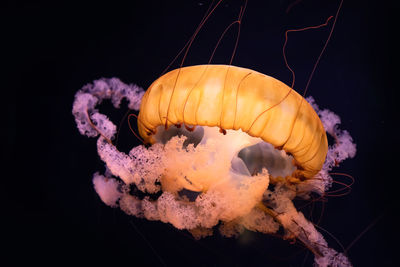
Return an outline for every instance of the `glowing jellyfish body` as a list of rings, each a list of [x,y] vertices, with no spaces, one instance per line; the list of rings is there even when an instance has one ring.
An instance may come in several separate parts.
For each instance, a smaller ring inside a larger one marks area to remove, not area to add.
[[[106,163],[107,171],[105,176],[95,173],[93,180],[96,191],[105,204],[114,207],[118,206],[127,213],[138,217],[170,223],[179,229],[187,229],[197,238],[212,234],[212,228],[221,222],[219,230],[224,236],[234,236],[247,229],[264,233],[274,233],[282,226],[285,230],[287,237],[300,239],[315,255],[315,262],[320,266],[351,266],[346,256],[329,248],[323,237],[293,204],[292,199],[296,197],[308,198],[311,192],[322,194],[330,187],[332,180],[327,172],[339,162],[355,155],[355,147],[348,132],[338,130],[339,117],[327,110],[319,110],[311,97],[306,103],[301,96],[278,80],[251,70],[232,66],[216,65],[202,65],[183,68],[169,72],[154,82],[145,93],[138,87],[121,83],[118,79],[103,79],[86,86],[76,94],[73,111],[80,132],[92,137],[100,134],[97,144],[99,156]],[[148,148],[141,146],[133,148],[128,155],[117,150],[110,140],[115,135],[116,127],[103,115],[98,113],[95,107],[102,99],[111,99],[116,108],[124,96],[130,102],[129,107],[137,110],[140,102],[140,112],[138,118],[139,133],[145,141],[154,144]],[[157,200],[147,197],[140,199],[129,191],[129,184],[133,184],[144,193],[161,193]],[[336,143],[328,148],[326,131],[335,137]],[[274,190],[270,189],[269,184],[274,184]]]
[[[325,130],[318,116],[311,106],[296,92],[282,82],[271,77],[252,70],[233,66],[221,65],[202,65],[183,68],[172,71],[157,79],[149,88],[143,98],[140,109],[139,118],[139,132],[146,141],[154,143],[151,133],[155,131],[157,126],[162,125],[170,126],[180,124],[207,126],[212,127],[217,126],[223,129],[241,130],[251,136],[259,137],[266,142],[282,149],[293,156],[296,161],[297,166],[301,168],[295,175],[304,178],[310,178],[320,171],[324,162],[328,148]]]

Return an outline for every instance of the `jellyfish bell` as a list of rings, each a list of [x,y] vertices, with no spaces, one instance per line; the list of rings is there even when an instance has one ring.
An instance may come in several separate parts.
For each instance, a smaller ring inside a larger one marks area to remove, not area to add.
[[[182,68],[169,72],[158,79],[149,87],[144,96],[141,105],[138,120],[139,133],[147,143],[156,143],[153,133],[157,132],[157,127],[163,125],[167,128],[174,125],[186,124],[199,126],[216,127],[226,130],[240,130],[250,136],[258,138],[251,142],[264,141],[293,155],[297,169],[293,176],[302,180],[310,178],[320,171],[324,163],[328,148],[326,133],[321,121],[312,107],[299,94],[283,83],[271,77],[249,69],[228,65],[201,65]],[[237,141],[240,149],[241,138],[236,138],[236,142],[229,142],[232,147]]]

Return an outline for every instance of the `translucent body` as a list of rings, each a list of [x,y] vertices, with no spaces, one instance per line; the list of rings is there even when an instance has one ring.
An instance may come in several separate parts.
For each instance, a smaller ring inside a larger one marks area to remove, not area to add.
[[[260,138],[276,147],[283,149],[294,157],[297,168],[294,176],[304,179],[311,178],[321,170],[327,154],[328,146],[325,130],[318,116],[314,110],[299,94],[283,83],[271,77],[249,69],[224,65],[197,65],[174,70],[157,79],[149,88],[142,99],[138,121],[139,131],[144,140],[151,143],[155,142],[152,133],[156,133],[156,128],[161,125],[174,125],[183,123],[188,125],[217,126],[223,129],[241,130],[251,136]]]

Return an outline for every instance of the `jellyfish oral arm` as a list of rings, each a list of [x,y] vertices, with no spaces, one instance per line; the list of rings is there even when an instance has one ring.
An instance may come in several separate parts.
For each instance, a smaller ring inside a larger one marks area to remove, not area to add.
[[[281,225],[285,231],[285,238],[294,240],[297,239],[314,254],[316,266],[353,266],[345,253],[338,252],[328,246],[328,244],[322,235],[317,230],[314,225],[305,218],[303,214],[296,209],[292,202],[293,194],[292,190],[280,185],[277,186],[274,192],[267,190],[264,195],[264,202],[257,205],[258,208],[272,217]],[[273,209],[267,208],[265,203],[275,208]]]
[[[96,80],[91,84],[87,84],[75,94],[72,112],[74,116],[78,128],[81,134],[90,137],[95,137],[101,134],[108,139],[112,139],[116,131],[116,127],[105,115],[98,113],[99,112],[94,108],[104,100],[110,100],[115,108],[119,108],[121,101],[125,98],[129,102],[128,107],[133,110],[138,110],[144,93],[143,89],[133,84],[128,85],[122,82],[117,78],[108,79],[104,78],[102,79]]]

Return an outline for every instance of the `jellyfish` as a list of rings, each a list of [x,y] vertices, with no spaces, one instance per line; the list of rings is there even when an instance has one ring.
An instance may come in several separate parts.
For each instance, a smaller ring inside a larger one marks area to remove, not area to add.
[[[224,236],[231,237],[240,235],[245,229],[270,235],[283,228],[285,239],[300,241],[313,253],[316,266],[352,266],[346,255],[329,247],[323,236],[293,203],[294,198],[309,199],[312,193],[323,195],[332,185],[333,179],[328,173],[342,161],[355,156],[356,147],[349,133],[339,128],[340,118],[330,110],[320,109],[312,97],[304,98],[290,87],[276,79],[253,70],[229,65],[215,65],[207,64],[179,68],[166,73],[153,82],[146,91],[133,84],[128,85],[115,78],[97,80],[85,86],[76,93],[72,111],[80,133],[89,137],[97,137],[97,151],[106,168],[104,175],[97,172],[93,175],[94,188],[102,201],[110,207],[118,207],[127,214],[149,220],[168,223],[181,230],[188,230],[196,239],[212,235],[216,229]],[[129,153],[120,152],[113,143],[117,130],[115,124],[95,108],[104,100],[110,100],[117,109],[124,98],[129,102],[129,108],[138,111],[137,125],[143,144],[132,148]],[[326,134],[332,135],[335,142],[329,146]]]
[[[245,229],[271,235],[283,229],[284,239],[298,240],[313,253],[316,266],[352,266],[346,255],[331,248],[313,223],[308,220],[301,211],[297,210],[293,202],[295,198],[310,199],[312,194],[324,195],[331,187],[333,182],[330,171],[344,160],[355,156],[356,147],[349,133],[339,128],[340,118],[330,110],[320,109],[312,97],[305,98],[281,81],[253,70],[232,65],[234,51],[229,65],[219,65],[207,64],[183,67],[183,60],[180,67],[164,74],[151,84],[146,91],[133,84],[128,85],[115,78],[97,80],[85,86],[76,93],[72,111],[80,133],[89,137],[97,137],[97,151],[105,166],[106,170],[104,174],[97,172],[93,175],[93,185],[101,200],[110,207],[118,207],[127,214],[140,218],[168,223],[180,230],[188,230],[196,239],[212,235],[216,229],[225,237],[239,236]],[[117,132],[117,126],[95,108],[104,100],[110,100],[115,108],[119,108],[122,99],[126,99],[131,110],[139,111],[137,122],[139,137],[143,144],[132,148],[129,153],[119,151],[113,141]],[[205,16],[186,47],[186,54],[198,31],[221,1],[219,1]],[[240,11],[238,20],[239,28],[245,9],[245,5]],[[327,134],[333,137],[335,143],[328,145]],[[327,24],[332,15],[325,24],[308,28],[317,28]]]

